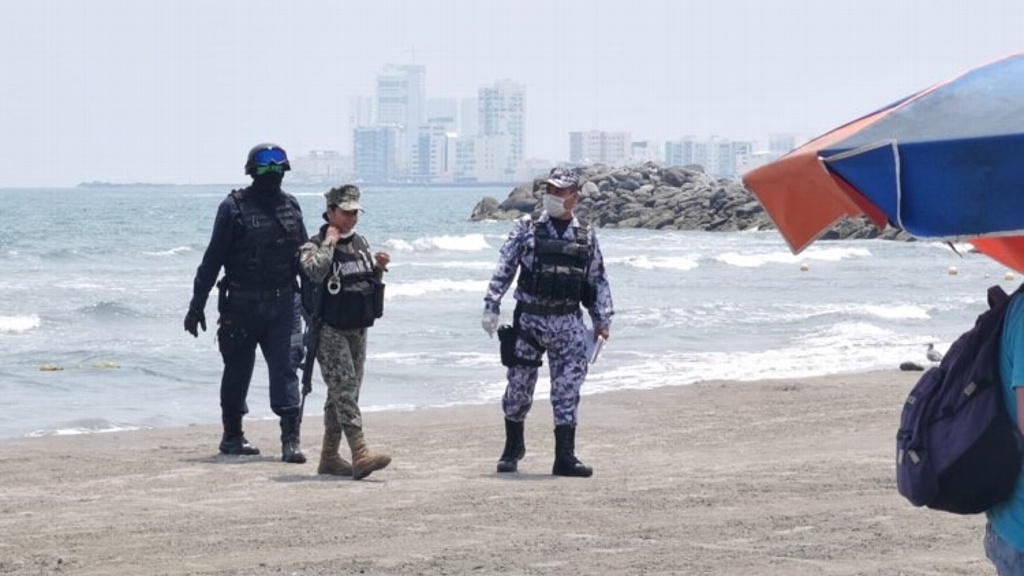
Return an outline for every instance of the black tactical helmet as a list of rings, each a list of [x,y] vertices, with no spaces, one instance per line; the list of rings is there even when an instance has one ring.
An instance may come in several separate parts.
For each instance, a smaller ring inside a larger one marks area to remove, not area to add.
[[[245,174],[255,177],[256,167],[261,165],[276,164],[283,165],[283,169],[286,171],[290,170],[290,164],[288,160],[287,155],[283,148],[273,143],[262,143],[255,146],[249,151],[245,167]]]

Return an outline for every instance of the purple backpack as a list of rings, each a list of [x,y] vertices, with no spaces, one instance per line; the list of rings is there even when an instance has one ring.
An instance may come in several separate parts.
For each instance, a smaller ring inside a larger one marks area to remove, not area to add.
[[[896,438],[896,479],[899,492],[913,504],[960,514],[981,513],[1011,496],[1021,469],[1021,435],[1008,413],[1004,402],[1000,376],[999,355],[1005,312],[1010,298],[999,285],[988,288],[989,309],[979,316],[973,328],[962,334],[951,346],[937,367],[932,367],[923,374],[909,395],[902,410],[900,425]]]

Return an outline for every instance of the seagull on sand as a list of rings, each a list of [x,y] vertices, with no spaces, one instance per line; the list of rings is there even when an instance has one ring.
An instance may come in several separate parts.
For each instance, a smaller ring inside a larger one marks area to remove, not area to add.
[[[943,357],[943,354],[936,350],[935,350],[933,342],[927,345],[926,358],[933,363],[937,363],[941,361]]]

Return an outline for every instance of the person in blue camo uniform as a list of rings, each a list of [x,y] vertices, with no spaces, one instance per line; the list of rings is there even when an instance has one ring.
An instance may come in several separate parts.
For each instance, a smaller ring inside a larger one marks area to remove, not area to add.
[[[286,153],[280,146],[268,143],[254,146],[248,154],[244,172],[252,178],[252,185],[232,192],[219,205],[210,240],[194,278],[193,294],[184,322],[185,331],[198,338],[198,328],[206,329],[205,306],[210,291],[216,282],[219,290],[217,341],[224,364],[220,390],[223,431],[219,452],[230,455],[257,455],[261,451],[247,441],[242,428],[242,420],[248,409],[246,400],[254,367],[256,348],[260,348],[267,365],[271,408],[280,419],[283,462],[304,463],[306,459],[300,448],[301,398],[296,370],[300,361],[301,341],[297,287],[299,247],[308,240],[300,206],[295,198],[281,189],[284,173],[291,169]],[[216,278],[223,267],[224,276],[218,283]]]
[[[492,337],[497,332],[501,342],[502,362],[507,368],[507,384],[502,401],[505,418],[506,444],[496,467],[499,473],[516,472],[519,462],[525,455],[524,422],[530,410],[543,356],[548,358],[551,383],[550,399],[554,418],[555,456],[551,474],[558,476],[590,477],[594,471],[575,456],[575,443],[580,390],[588,371],[588,351],[597,338],[608,339],[613,309],[612,298],[601,251],[594,228],[579,221],[572,213],[580,194],[580,175],[572,170],[556,166],[544,181],[543,210],[536,221],[529,214],[519,219],[500,250],[499,259],[484,299],[482,327]],[[513,296],[516,302],[512,326],[499,326],[500,301],[516,277],[517,269],[520,275]],[[594,329],[589,331],[583,320],[581,305],[587,309]]]

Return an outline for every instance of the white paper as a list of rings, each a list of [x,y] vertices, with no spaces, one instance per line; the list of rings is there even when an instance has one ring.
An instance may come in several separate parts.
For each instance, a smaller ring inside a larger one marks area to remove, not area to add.
[[[598,358],[606,342],[606,338],[597,335],[590,343],[588,349],[589,364],[594,364]]]

